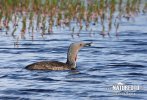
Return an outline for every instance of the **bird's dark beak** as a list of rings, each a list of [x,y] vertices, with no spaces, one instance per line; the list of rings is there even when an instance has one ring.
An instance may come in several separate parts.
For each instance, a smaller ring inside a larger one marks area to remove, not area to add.
[[[88,43],[85,43],[84,46],[91,46],[92,44],[92,42]]]

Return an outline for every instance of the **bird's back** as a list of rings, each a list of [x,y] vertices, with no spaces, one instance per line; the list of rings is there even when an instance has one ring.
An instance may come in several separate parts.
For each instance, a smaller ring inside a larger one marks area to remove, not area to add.
[[[65,63],[60,62],[56,61],[41,61],[43,62],[39,62],[31,64],[25,67],[26,69],[33,70],[70,70],[70,67]]]

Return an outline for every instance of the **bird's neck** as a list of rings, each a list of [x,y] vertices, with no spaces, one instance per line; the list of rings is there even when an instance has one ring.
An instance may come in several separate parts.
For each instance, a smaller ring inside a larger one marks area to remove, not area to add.
[[[78,50],[71,47],[69,47],[67,55],[67,60],[66,64],[68,64],[68,65],[71,69],[75,69],[76,67],[76,63]]]

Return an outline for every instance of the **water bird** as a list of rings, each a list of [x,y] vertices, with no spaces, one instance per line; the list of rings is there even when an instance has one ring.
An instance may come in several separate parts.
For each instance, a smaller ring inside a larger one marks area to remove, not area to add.
[[[67,59],[66,63],[55,61],[43,61],[34,63],[27,66],[25,68],[29,70],[75,70],[76,68],[77,55],[80,49],[87,46],[91,46],[92,42],[88,43],[80,42],[74,42],[76,43],[71,43],[68,49],[67,55]]]

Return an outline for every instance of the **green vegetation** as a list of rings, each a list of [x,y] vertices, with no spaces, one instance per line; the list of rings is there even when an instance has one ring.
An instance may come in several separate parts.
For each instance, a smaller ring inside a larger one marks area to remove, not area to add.
[[[101,31],[102,29],[101,35],[105,36],[106,35],[110,36],[110,32],[113,25],[116,29],[116,35],[118,35],[119,22],[120,22],[122,18],[126,18],[128,20],[133,17],[139,14],[140,13],[146,13],[147,9],[147,4],[146,0],[0,0],[0,30],[6,30],[6,34],[11,34],[13,37],[18,39],[18,37],[23,38],[24,38],[27,33],[31,34],[32,40],[36,32],[37,34],[36,30],[40,32],[43,38],[46,33],[50,33],[49,34],[54,32],[53,27],[62,28],[68,27],[72,34],[72,35],[75,34],[75,30],[77,29],[79,30],[77,34],[78,36],[80,33],[80,31],[84,30],[88,30],[92,33],[93,29],[89,27],[92,25],[98,28],[100,27],[96,26],[96,25],[100,24],[102,28]],[[10,32],[10,28],[12,28],[13,26],[12,32]],[[76,23],[73,26],[72,23]]]

